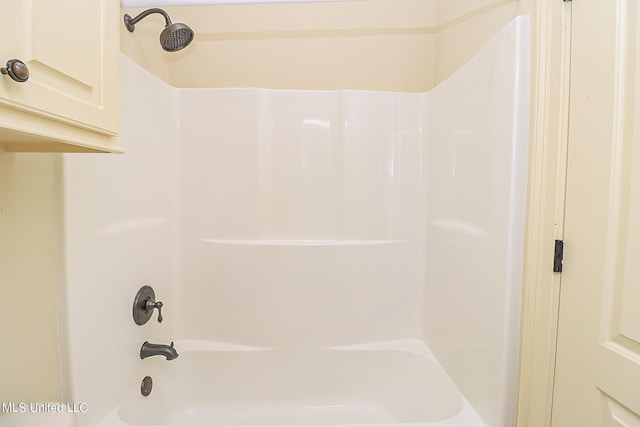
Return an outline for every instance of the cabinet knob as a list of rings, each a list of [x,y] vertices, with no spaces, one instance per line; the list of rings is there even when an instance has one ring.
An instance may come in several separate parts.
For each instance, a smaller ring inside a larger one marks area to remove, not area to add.
[[[6,67],[0,68],[0,72],[5,75],[9,75],[14,81],[19,82],[26,82],[29,77],[29,72],[28,68],[25,63],[20,60],[16,59],[11,59],[7,61]]]

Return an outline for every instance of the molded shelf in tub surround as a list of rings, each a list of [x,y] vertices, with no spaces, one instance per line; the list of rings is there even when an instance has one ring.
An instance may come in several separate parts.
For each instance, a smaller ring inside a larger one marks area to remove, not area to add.
[[[198,239],[198,241],[208,243],[224,245],[236,245],[259,246],[353,246],[380,245],[400,243],[404,240],[342,240],[344,239],[330,240],[302,239]]]

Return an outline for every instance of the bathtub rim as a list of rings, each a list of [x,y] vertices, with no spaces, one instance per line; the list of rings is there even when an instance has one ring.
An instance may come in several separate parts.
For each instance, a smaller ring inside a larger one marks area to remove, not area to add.
[[[388,427],[487,427],[465,397],[460,391],[456,384],[451,381],[460,400],[460,410],[451,417],[443,420],[423,422],[407,422],[366,424],[362,423],[351,424],[347,423],[319,424],[287,424],[286,427],[363,427],[367,426]],[[424,341],[416,339],[404,339],[335,346],[320,347],[306,350],[329,350],[343,352],[368,352],[385,351],[408,353],[425,359],[442,371],[448,378],[449,376]],[[272,347],[263,347],[240,344],[191,339],[179,339],[174,342],[178,351],[186,354],[191,353],[214,352],[261,352],[282,351],[287,349]],[[135,391],[127,390],[116,406],[103,419],[97,427],[178,427],[173,425],[153,424],[132,424],[122,419],[120,411],[130,394]],[[283,424],[212,424],[211,427],[283,427]]]

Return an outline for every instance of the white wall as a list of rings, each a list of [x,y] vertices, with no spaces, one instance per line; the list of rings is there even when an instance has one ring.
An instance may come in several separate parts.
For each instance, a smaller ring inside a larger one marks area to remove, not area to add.
[[[509,427],[515,425],[515,415],[521,271],[523,251],[528,135],[529,26],[527,18],[521,17],[507,26],[473,59],[431,93],[431,113],[426,159],[427,197],[427,286],[426,290],[427,342],[448,372],[490,427]]]
[[[175,271],[176,254],[172,243],[176,238],[178,165],[175,160],[177,156],[177,106],[174,90],[123,57],[121,68],[122,101],[121,138],[126,155],[106,155],[68,154],[63,156],[62,179],[65,250],[65,275],[64,286],[66,321],[63,355],[71,369],[65,381],[64,399],[78,403],[87,402],[89,412],[79,417],[78,427],[93,427],[127,392],[144,378],[144,362],[139,359],[140,346],[145,341],[167,343],[175,338],[176,303],[172,290],[176,288]],[[143,284],[153,284],[158,299],[164,302],[164,322],[159,324],[153,319],[146,325],[137,327],[132,318],[132,304],[135,294]]]
[[[422,124],[424,116],[424,95],[344,91],[285,91],[250,89],[211,89],[207,90],[181,90],[180,140],[183,195],[182,199],[185,300],[207,300],[208,310],[184,310],[185,334],[190,338],[263,346],[333,345],[421,337],[423,326],[422,244],[415,230],[420,230]]]

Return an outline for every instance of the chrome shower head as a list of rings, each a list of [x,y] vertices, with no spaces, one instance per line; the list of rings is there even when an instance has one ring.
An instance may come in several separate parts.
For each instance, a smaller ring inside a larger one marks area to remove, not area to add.
[[[153,8],[144,11],[135,17],[133,18],[127,14],[124,15],[124,22],[127,29],[132,33],[135,29],[135,24],[150,14],[154,13],[158,13],[164,16],[166,23],[165,28],[160,35],[160,42],[163,49],[168,52],[173,52],[181,50],[191,43],[194,37],[194,32],[190,27],[182,23],[172,23],[170,17],[163,9]]]

